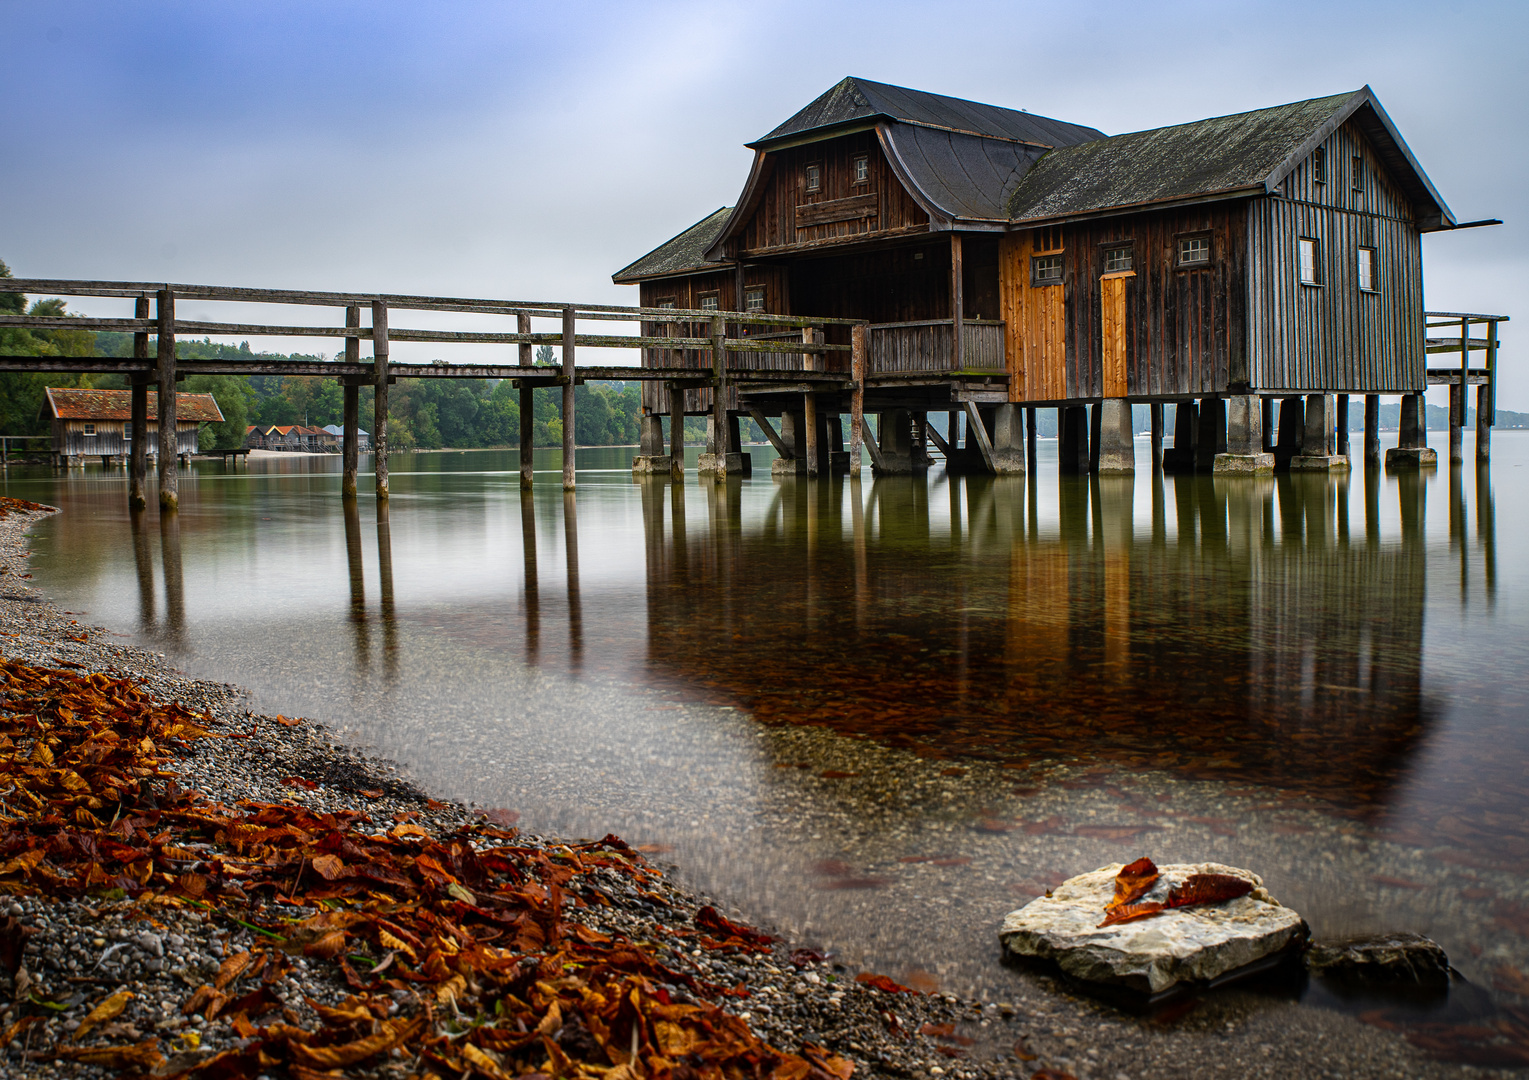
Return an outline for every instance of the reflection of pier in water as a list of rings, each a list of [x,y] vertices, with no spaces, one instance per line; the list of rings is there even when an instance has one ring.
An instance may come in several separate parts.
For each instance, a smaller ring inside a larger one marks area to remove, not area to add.
[[[934,484],[891,478],[874,482],[782,480],[764,518],[743,528],[739,484],[705,487],[709,537],[700,543],[686,526],[683,491],[659,481],[642,482],[648,575],[648,664],[652,673],[749,708],[765,721],[820,723],[935,754],[966,753],[1015,761],[1077,756],[1314,789],[1349,805],[1369,805],[1387,789],[1429,722],[1420,687],[1427,560],[1423,533],[1426,476],[1385,477],[1373,469],[1354,477],[1364,488],[1362,522],[1350,522],[1348,479],[1291,475],[1263,481],[1149,477],[1151,509],[1141,512],[1131,478],[1063,479],[1055,519],[1042,521],[1037,486],[1020,480],[950,477]],[[1490,600],[1495,560],[1489,481],[1477,476],[1477,561],[1467,557],[1461,476],[1451,476],[1452,545],[1459,551],[1463,583],[1479,564]],[[1398,502],[1400,527],[1382,528],[1382,487]],[[937,500],[950,504],[948,535],[932,527],[930,505]]]

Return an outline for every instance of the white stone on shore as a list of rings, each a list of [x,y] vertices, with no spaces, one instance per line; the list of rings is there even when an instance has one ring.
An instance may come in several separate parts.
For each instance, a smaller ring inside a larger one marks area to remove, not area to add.
[[[1005,918],[999,937],[1008,955],[1055,961],[1067,975],[1086,981],[1123,987],[1143,994],[1158,994],[1184,981],[1205,982],[1275,954],[1308,935],[1301,915],[1281,905],[1264,890],[1262,880],[1250,871],[1220,864],[1169,864],[1159,868],[1160,878],[1142,901],[1166,902],[1169,890],[1194,874],[1224,874],[1244,878],[1255,886],[1251,894],[1221,903],[1169,910],[1151,917],[1099,929],[1106,903],[1114,897],[1115,878],[1123,864],[1117,864],[1071,878],[1055,889],[1050,897],[1040,897]]]

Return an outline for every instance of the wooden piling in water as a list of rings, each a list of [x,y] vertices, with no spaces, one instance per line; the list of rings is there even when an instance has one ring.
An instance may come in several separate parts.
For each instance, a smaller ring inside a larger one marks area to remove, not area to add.
[[[685,389],[677,383],[671,382],[669,386],[670,396],[670,441],[671,475],[682,478],[684,474],[684,428],[685,416],[684,401]]]
[[[388,311],[385,302],[375,301],[371,303],[374,358],[374,414],[372,438],[376,484],[376,496],[378,500],[387,500],[389,496],[388,448],[388,399],[389,373]]]
[[[131,509],[140,510],[147,506],[146,491],[148,443],[147,404],[148,378],[144,375],[135,375],[131,382],[131,423],[132,439],[130,447],[130,486],[129,501]],[[138,331],[134,336],[134,359],[148,361],[148,333]],[[139,296],[135,302],[135,318],[148,319],[150,312],[148,296]]]
[[[1153,403],[1149,406],[1150,418],[1150,467],[1154,470],[1160,469],[1162,462],[1164,416],[1162,403]]]
[[[1037,459],[1037,434],[1036,425],[1037,409],[1029,406],[1026,410],[1026,444],[1027,468],[1031,476],[1035,475]]]
[[[1490,461],[1490,451],[1492,420],[1491,387],[1484,384],[1477,387],[1477,406],[1476,459],[1480,464]]]
[[[852,378],[851,403],[850,454],[850,476],[857,477],[861,474],[864,417],[863,406],[865,373],[868,350],[868,328],[858,324],[852,330],[851,374]]]
[[[1381,460],[1379,436],[1379,394],[1369,394],[1365,396],[1364,413],[1363,454],[1364,462],[1378,464]]]
[[[157,415],[159,448],[157,467],[159,487],[159,503],[162,511],[176,511],[178,507],[178,465],[177,388],[174,297],[172,290],[162,289],[157,292],[157,366],[158,388]]]
[[[351,379],[342,378],[343,411],[342,456],[342,499],[356,499],[358,487],[359,451],[359,386]],[[345,341],[345,355],[347,363],[360,364],[360,337],[347,337]],[[360,305],[348,305],[346,309],[346,327],[359,329],[361,313]]]
[[[521,490],[530,490],[533,484],[534,464],[534,388],[522,381],[519,388],[519,440],[518,451],[520,482]],[[521,367],[530,369],[533,365],[533,345],[528,342],[521,342],[518,347],[518,362]],[[517,332],[528,335],[531,331],[530,315],[520,312],[517,316]]]
[[[568,306],[563,309],[562,353],[563,457],[562,474],[564,491],[573,491],[575,487],[575,450],[576,326],[575,307]]]
[[[1340,393],[1337,397],[1336,426],[1336,453],[1341,456],[1348,457],[1350,450],[1350,424],[1349,395]]]

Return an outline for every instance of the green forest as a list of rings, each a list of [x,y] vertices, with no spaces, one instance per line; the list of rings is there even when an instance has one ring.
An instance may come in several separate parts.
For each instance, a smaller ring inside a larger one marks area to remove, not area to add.
[[[400,379],[389,394],[389,437],[394,449],[474,448],[518,445],[520,428],[519,392],[507,381],[440,379]],[[225,420],[205,427],[202,444],[206,450],[241,446],[247,426],[301,424],[319,427],[342,423],[342,391],[336,379],[322,377],[193,375],[181,382],[183,392],[212,393]],[[636,444],[639,435],[640,385],[635,382],[582,384],[575,388],[575,442],[587,446]],[[127,386],[123,376],[99,374],[33,374],[0,372],[0,435],[46,435],[45,387],[71,386],[113,389]],[[74,330],[32,331],[0,326],[0,355],[131,357],[132,335]],[[537,390],[532,441],[538,446],[560,446],[563,433],[561,390]],[[177,341],[177,356],[188,359],[236,357],[280,361],[288,355],[252,352],[247,341],[237,346],[203,341]],[[30,302],[18,293],[0,293],[0,314],[70,315],[61,299]],[[361,427],[370,430],[373,411],[372,389],[361,389]],[[686,426],[687,442],[704,439],[704,419],[691,417]],[[537,363],[552,363],[551,347],[537,349]],[[290,359],[323,360],[324,356],[292,354]],[[0,260],[0,278],[13,276]]]

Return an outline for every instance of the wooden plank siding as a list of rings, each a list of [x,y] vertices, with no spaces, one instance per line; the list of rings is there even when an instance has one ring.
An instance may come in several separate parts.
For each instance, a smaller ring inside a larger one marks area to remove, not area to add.
[[[1421,244],[1410,205],[1384,171],[1380,161],[1354,125],[1348,123],[1324,141],[1326,181],[1317,182],[1311,157],[1298,166],[1282,185],[1280,195],[1253,200],[1249,214],[1250,379],[1261,390],[1377,392],[1421,391],[1425,378]],[[1302,237],[1319,241],[1319,285],[1300,284],[1297,245]],[[1376,249],[1375,292],[1364,293],[1358,288],[1358,248]],[[1360,185],[1354,190],[1352,162],[1358,156],[1363,163]]]
[[[868,375],[943,373],[952,370],[953,319],[870,325]],[[963,322],[964,371],[1004,372],[1004,328],[1002,323],[990,320]]]
[[[927,233],[930,217],[896,180],[874,132],[869,130],[806,145],[772,151],[772,168],[749,218],[738,239],[745,258],[814,246],[894,234]],[[814,192],[806,190],[806,167],[813,164],[820,166],[820,189]],[[868,180],[858,183],[854,179],[854,161],[861,156],[868,158]]]
[[[1106,330],[1101,282],[1105,247],[1131,242],[1134,277],[1119,279],[1111,326],[1112,360],[1125,365],[1124,395],[1134,397],[1184,397],[1227,392],[1234,371],[1245,371],[1244,213],[1241,204],[1217,204],[1117,217],[1007,235],[1001,248],[1000,279],[1011,377],[1009,394],[1014,401],[1053,401],[1121,396],[1119,371],[1107,381],[1104,362]],[[1211,263],[1202,269],[1177,266],[1177,240],[1184,234],[1209,233],[1212,245]],[[1031,285],[1030,258],[1047,252],[1063,255],[1063,275],[1061,285]],[[1040,249],[1035,244],[1037,234],[1045,234]]]

